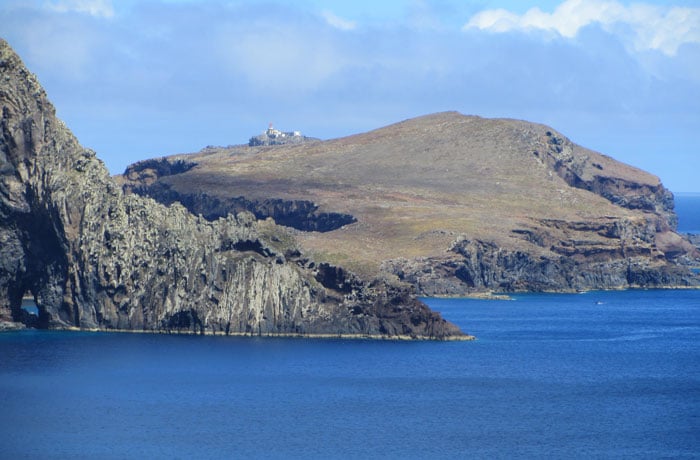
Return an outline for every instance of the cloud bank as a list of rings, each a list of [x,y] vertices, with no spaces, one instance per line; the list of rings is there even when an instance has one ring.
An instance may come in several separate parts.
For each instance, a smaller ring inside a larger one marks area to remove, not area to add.
[[[638,51],[657,50],[673,57],[683,44],[700,44],[700,8],[676,7],[666,7],[639,3],[625,6],[616,1],[598,0],[567,0],[556,8],[553,13],[546,13],[535,7],[520,16],[504,9],[485,10],[473,16],[464,26],[465,30],[474,28],[499,33],[517,30],[524,31],[538,30],[558,33],[561,37],[574,38],[582,28],[592,25],[598,25],[608,32],[618,35]]]

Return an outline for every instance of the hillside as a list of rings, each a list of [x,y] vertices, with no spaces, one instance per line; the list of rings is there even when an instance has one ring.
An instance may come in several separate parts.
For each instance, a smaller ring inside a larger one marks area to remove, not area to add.
[[[408,339],[467,339],[471,338],[412,296],[410,289],[397,283],[361,280],[341,268],[303,257],[289,231],[270,222],[259,222],[247,211],[211,223],[192,214],[180,205],[167,206],[137,195],[125,195],[93,151],[84,148],[60,120],[42,87],[5,41],[0,40],[0,285],[0,330],[27,326],[62,329],[67,328],[213,334],[397,338]],[[39,310],[36,316],[21,309],[22,297],[32,295]]]
[[[292,227],[304,253],[319,261],[340,265],[361,276],[397,279],[411,284],[423,295],[460,295],[477,291],[563,291],[605,288],[698,285],[698,278],[679,264],[699,257],[694,247],[677,232],[672,196],[655,176],[579,146],[548,126],[517,120],[483,118],[448,112],[412,119],[363,134],[310,144],[256,147],[209,148],[197,153],[141,162],[129,167],[121,179],[125,190],[151,196],[164,203],[179,201],[193,212],[213,220],[230,212],[251,211],[260,219],[271,217],[278,223]]]

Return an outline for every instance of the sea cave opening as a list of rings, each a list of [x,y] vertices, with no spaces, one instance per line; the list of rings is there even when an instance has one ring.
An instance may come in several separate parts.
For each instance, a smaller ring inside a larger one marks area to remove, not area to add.
[[[33,328],[46,328],[47,318],[46,311],[40,307],[35,294],[31,290],[27,290],[22,296],[19,308],[14,310],[13,315],[16,321],[23,323],[26,327]]]
[[[35,316],[38,318],[39,314],[39,310],[37,306],[35,298],[31,291],[29,291],[23,295],[21,303],[21,309],[27,314]]]

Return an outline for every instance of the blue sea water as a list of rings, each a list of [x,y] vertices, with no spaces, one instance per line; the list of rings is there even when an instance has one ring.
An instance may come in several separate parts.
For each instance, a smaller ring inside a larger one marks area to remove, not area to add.
[[[204,337],[131,334],[34,331],[0,334],[0,458],[549,458],[700,458],[700,290],[652,290],[642,291],[517,295],[513,301],[426,299],[429,304],[479,339],[474,342],[403,342]]]
[[[700,193],[680,193],[675,195],[675,209],[679,219],[678,230],[683,233],[689,233],[700,234]]]
[[[700,458],[700,291],[638,291],[516,295],[514,301],[488,301],[461,299],[425,299],[435,309],[479,339],[475,342],[400,342],[241,338],[35,331],[0,334],[0,459],[40,458],[636,458]],[[680,232],[700,233],[700,195],[676,195]]]

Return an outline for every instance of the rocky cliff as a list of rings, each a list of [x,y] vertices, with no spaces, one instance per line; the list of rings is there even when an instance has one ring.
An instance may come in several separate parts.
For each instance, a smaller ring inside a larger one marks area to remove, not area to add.
[[[161,203],[169,205],[178,201],[194,214],[201,215],[211,221],[244,211],[250,212],[258,219],[272,218],[277,224],[305,231],[325,232],[335,230],[356,221],[354,217],[348,214],[333,212],[319,212],[319,207],[309,200],[284,200],[276,198],[249,199],[244,196],[223,197],[203,192],[197,193],[181,193],[158,179],[186,172],[198,164],[181,160],[175,160],[171,163],[166,158],[141,161],[129,166],[124,173],[125,182],[123,188],[125,192],[151,197]]]
[[[269,221],[257,221],[251,213],[243,211],[212,222],[194,215],[178,204],[167,206],[134,194],[125,196],[92,151],[83,148],[58,118],[43,89],[6,42],[0,40],[0,285],[0,323],[28,322],[20,304],[24,295],[33,294],[40,313],[34,323],[41,328],[75,328],[228,334],[366,336],[448,339],[468,337],[408,293],[406,288],[380,280],[366,282],[333,265],[317,263],[300,253],[291,233]],[[188,164],[154,164],[159,174],[187,172]]]
[[[125,189],[167,203],[178,201],[207,219],[247,210],[293,228],[304,252],[323,262],[338,263],[368,277],[381,276],[412,285],[421,295],[463,295],[476,292],[563,291],[641,287],[691,287],[700,285],[699,277],[686,267],[697,266],[700,254],[687,237],[677,234],[673,195],[653,175],[577,145],[548,126],[518,120],[487,119],[450,112],[416,118],[362,134],[300,146],[210,148],[203,152],[158,160],[169,163],[183,162],[189,165],[188,171],[159,173],[144,162],[129,167],[122,179]],[[319,216],[326,216],[325,227],[318,226]]]

